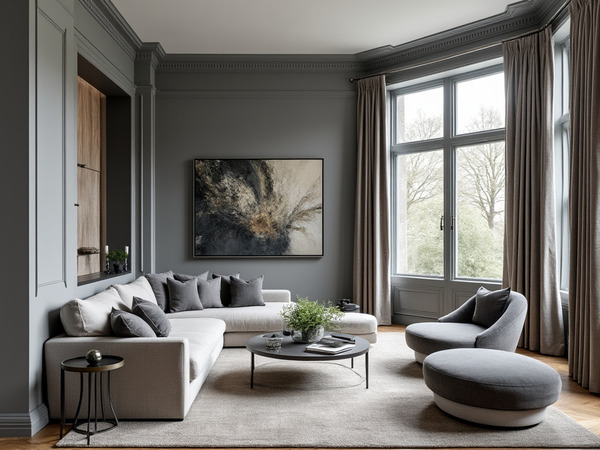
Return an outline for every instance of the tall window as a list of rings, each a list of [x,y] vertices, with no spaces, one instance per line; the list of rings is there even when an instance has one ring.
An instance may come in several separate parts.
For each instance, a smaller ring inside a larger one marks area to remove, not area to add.
[[[504,229],[504,81],[501,67],[493,68],[392,91],[392,145],[394,220],[394,272],[400,275],[423,276],[451,279],[476,279],[499,280],[502,274],[503,235]]]

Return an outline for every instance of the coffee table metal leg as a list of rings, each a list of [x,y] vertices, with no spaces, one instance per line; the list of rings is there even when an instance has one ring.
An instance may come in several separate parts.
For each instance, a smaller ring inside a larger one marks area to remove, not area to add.
[[[370,388],[369,387],[369,354],[368,350],[365,354],[365,364],[366,382],[366,389]]]
[[[251,352],[251,389],[255,388],[254,387],[254,379],[255,361],[255,356],[253,352]]]

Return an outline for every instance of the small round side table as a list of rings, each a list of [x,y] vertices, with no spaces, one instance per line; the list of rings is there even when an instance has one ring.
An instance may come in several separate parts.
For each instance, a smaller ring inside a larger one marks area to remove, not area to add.
[[[124,360],[122,357],[110,355],[104,355],[100,361],[94,365],[90,365],[84,356],[68,359],[61,363],[61,410],[60,437],[62,440],[65,423],[65,372],[76,372],[80,374],[80,391],[78,404],[71,430],[82,434],[86,434],[88,446],[90,443],[90,436],[100,432],[107,431],[118,425],[118,420],[115,413],[112,401],[110,387],[110,381],[111,371],[118,369],[124,365]],[[84,430],[79,427],[84,423],[78,423],[80,411],[84,394],[84,374],[88,374],[87,381],[87,428]],[[111,419],[106,418],[104,408],[104,385],[103,374],[107,372],[106,389],[106,395],[113,418]],[[98,395],[100,398],[100,403],[101,417],[98,421]],[[99,421],[102,424],[110,425],[99,430],[98,425]],[[93,402],[93,430],[91,429],[92,417],[92,404]],[[92,382],[94,386],[94,395],[92,400]]]

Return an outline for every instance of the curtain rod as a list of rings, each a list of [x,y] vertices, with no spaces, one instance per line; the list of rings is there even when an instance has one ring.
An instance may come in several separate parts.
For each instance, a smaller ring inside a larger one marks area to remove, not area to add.
[[[554,21],[564,10],[570,3],[570,0],[562,5],[552,16],[547,25],[537,30],[529,31],[515,37],[491,44],[483,45],[451,55],[434,59],[429,61],[408,66],[380,72],[375,74],[352,78],[348,79],[350,83],[364,79],[383,75],[387,75],[401,72],[448,60],[486,49],[509,42],[513,40],[529,36],[540,32],[549,26],[552,26]]]

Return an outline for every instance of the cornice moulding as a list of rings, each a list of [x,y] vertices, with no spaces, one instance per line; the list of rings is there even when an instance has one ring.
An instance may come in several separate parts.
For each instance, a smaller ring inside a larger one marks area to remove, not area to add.
[[[142,46],[142,42],[137,35],[114,6],[110,0],[78,0],[81,5],[90,13],[105,30],[124,50],[133,60],[136,56],[137,50]]]
[[[352,71],[361,70],[364,66],[353,57],[341,57],[337,55],[294,56],[286,55],[274,55],[270,56],[260,55],[166,55],[158,64],[157,70],[166,72],[173,71],[196,71],[200,72],[229,71],[270,71],[293,72],[304,71],[308,72],[317,71]]]
[[[547,25],[569,0],[529,0],[512,4],[507,7],[505,12],[485,19],[441,32],[421,39],[396,46],[386,46],[361,53],[356,55],[359,60],[363,61],[368,72],[372,72],[389,68],[421,63],[428,60],[480,49],[489,46],[500,44],[505,40],[512,39],[527,33],[536,31]]]

